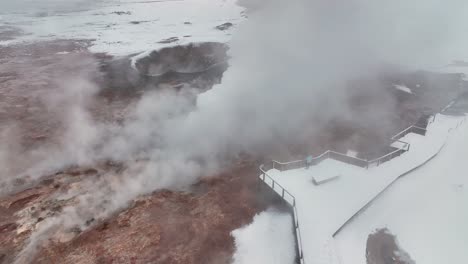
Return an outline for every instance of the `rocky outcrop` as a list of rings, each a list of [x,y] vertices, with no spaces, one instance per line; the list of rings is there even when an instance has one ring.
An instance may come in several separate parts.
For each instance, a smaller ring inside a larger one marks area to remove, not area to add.
[[[400,247],[396,238],[389,230],[384,228],[378,230],[374,233],[369,235],[367,242],[366,256],[367,260],[367,264],[390,264],[388,263],[397,264],[415,264],[414,260],[410,256],[406,251]]]
[[[209,89],[215,84],[220,82],[224,72],[228,66],[227,62],[228,58],[227,52],[228,48],[225,44],[213,42],[207,42],[203,43],[194,43],[186,45],[177,45],[153,51],[144,56],[139,56],[135,59],[130,57],[118,58],[103,56],[101,62],[101,70],[104,75],[101,83],[103,87],[107,87],[105,93],[116,92],[133,92],[146,89],[159,89],[162,87],[172,87],[179,88],[185,84],[193,88],[197,88],[201,91]],[[163,41],[167,43],[177,41],[174,37]]]

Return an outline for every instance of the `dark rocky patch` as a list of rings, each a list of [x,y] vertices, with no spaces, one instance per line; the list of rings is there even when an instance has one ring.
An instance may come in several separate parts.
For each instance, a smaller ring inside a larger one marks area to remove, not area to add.
[[[17,224],[15,223],[6,223],[8,224],[4,224],[0,226],[0,232],[9,232],[15,230],[16,230],[17,226]]]
[[[168,38],[160,41],[157,43],[166,44],[167,44],[179,41],[179,38],[177,37],[170,37],[172,38]]]
[[[34,200],[41,196],[38,194],[33,194],[26,197],[22,198],[21,198],[12,202],[9,206],[8,209],[17,209],[25,207],[26,205]]]
[[[115,11],[110,14],[123,15],[129,15],[133,14],[129,11]]]
[[[234,26],[234,24],[230,22],[226,22],[226,23],[216,26],[215,28],[219,30],[224,31],[229,29]]]
[[[130,24],[138,25],[138,24],[150,22],[151,21],[130,21]]]
[[[102,56],[100,70],[104,75],[101,81],[101,87],[107,87],[103,89],[102,94],[108,97],[115,93],[133,93],[136,91],[145,89],[157,89],[162,85],[173,87],[175,89],[183,88],[183,84],[188,84],[192,87],[198,87],[202,91],[210,88],[215,84],[220,82],[224,72],[227,68],[227,52],[228,48],[225,44],[210,42],[206,43],[189,44],[181,46],[169,47],[154,51],[147,56],[138,60],[135,65],[137,72],[132,68],[128,58],[120,58],[116,59],[106,56]]]
[[[169,72],[186,73],[197,73],[202,72],[219,63],[227,61],[227,53],[228,47],[224,44],[212,42],[207,43],[191,44],[180,46],[165,48],[157,51],[153,51],[150,55],[137,61],[135,66],[142,75],[160,76]]]
[[[20,29],[15,27],[9,26],[0,26],[0,41],[3,41],[12,40],[20,36],[24,35],[24,32]]]
[[[390,232],[387,228],[377,230],[375,233],[369,235],[367,242],[366,255],[367,260],[367,264],[413,264],[415,263],[411,258],[408,253],[401,248],[398,244],[396,237],[390,233]]]

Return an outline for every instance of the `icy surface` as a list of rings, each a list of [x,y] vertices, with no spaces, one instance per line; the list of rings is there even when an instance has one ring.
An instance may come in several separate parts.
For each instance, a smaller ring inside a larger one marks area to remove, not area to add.
[[[91,39],[95,42],[91,49],[95,52],[106,52],[113,55],[125,55],[157,49],[164,47],[195,42],[215,41],[222,42],[228,42],[237,25],[243,21],[242,13],[244,9],[236,5],[235,0],[163,0],[159,1],[139,0],[126,0],[70,1],[77,3],[73,5],[56,6],[61,2],[51,0],[49,5],[45,5],[41,0],[41,6],[34,8],[34,1],[31,1],[31,8],[21,8],[18,2],[16,10],[13,2],[11,9],[0,10],[0,26],[7,25],[19,27],[27,34],[19,38],[9,41],[0,42],[4,45],[22,41],[41,40],[62,38],[67,39]],[[214,27],[228,22],[234,24],[233,28],[226,30],[219,30]],[[173,43],[159,43],[170,38],[178,38]],[[20,2],[29,2],[26,0],[19,0]]]
[[[293,264],[295,259],[294,236],[292,226],[292,220],[290,215],[269,210],[254,217],[253,223],[249,225],[233,231],[232,234],[235,239],[236,251],[233,256],[234,260],[233,264],[249,264],[253,263],[260,264]]]
[[[368,169],[361,168],[333,160],[326,160],[315,166],[281,172],[275,169],[268,171],[269,175],[291,193],[295,196],[302,238],[305,262],[310,263],[364,263],[362,262],[348,262],[343,259],[336,247],[332,236],[345,222],[383,190],[402,175],[426,162],[436,155],[443,147],[449,134],[449,130],[457,126],[461,118],[438,115],[434,122],[429,125],[427,135],[408,134],[402,140],[411,143],[411,150],[401,156],[379,166]],[[326,174],[341,175],[338,179],[316,187],[312,181],[312,176]]]
[[[453,131],[444,149],[429,164],[402,178],[387,192],[336,237],[342,257],[350,263],[365,263],[365,248],[368,235],[377,228],[387,227],[392,233],[396,235],[403,249],[409,253],[416,263],[432,264],[445,263],[468,263],[468,225],[468,179],[467,175],[468,141],[468,125],[466,122],[457,129]]]

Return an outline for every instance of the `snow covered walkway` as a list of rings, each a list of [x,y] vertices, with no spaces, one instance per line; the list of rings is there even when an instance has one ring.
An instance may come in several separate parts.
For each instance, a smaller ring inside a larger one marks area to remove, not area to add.
[[[377,229],[386,228],[397,237],[399,244],[403,250],[407,251],[415,263],[433,264],[446,263],[468,263],[468,176],[467,172],[468,144],[468,122],[465,122],[459,129],[454,130],[440,154],[425,166],[401,179],[387,192],[378,198],[372,205],[341,232],[336,237],[338,247],[343,258],[349,263],[366,263],[366,242],[369,235]]]
[[[436,155],[443,147],[451,130],[458,127],[465,117],[453,117],[441,115],[437,115],[435,121],[428,126],[426,136],[419,135],[412,133],[406,135],[402,140],[411,144],[410,151],[379,166],[367,169],[330,159],[325,160],[318,164],[307,169],[303,168],[284,171],[273,169],[266,172],[269,176],[295,197],[298,218],[302,241],[302,247],[305,263],[309,264],[336,263],[345,263],[336,249],[333,235],[338,230],[351,218],[397,179],[424,164]],[[340,176],[326,183],[319,185],[313,183],[314,175]],[[281,189],[275,189],[278,193]]]

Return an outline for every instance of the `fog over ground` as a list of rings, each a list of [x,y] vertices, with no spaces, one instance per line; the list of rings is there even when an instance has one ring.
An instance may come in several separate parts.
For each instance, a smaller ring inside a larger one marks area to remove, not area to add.
[[[70,228],[76,225],[86,229],[84,223],[92,216],[98,220],[128,205],[128,202],[140,195],[164,188],[183,188],[195,182],[200,176],[211,175],[225,168],[240,155],[246,153],[257,157],[287,145],[304,141],[334,118],[346,116],[350,108],[346,99],[354,92],[347,87],[349,81],[360,79],[372,80],[383,72],[419,68],[460,59],[451,47],[460,44],[463,27],[461,23],[468,3],[458,0],[446,1],[438,0],[386,1],[354,0],[340,1],[294,0],[288,1],[270,0],[258,3],[245,23],[241,24],[230,44],[230,67],[225,74],[221,84],[198,96],[195,107],[191,105],[195,91],[187,90],[184,95],[176,92],[152,92],[145,95],[122,124],[102,124],[92,120],[86,109],[87,103],[99,89],[86,75],[76,74],[81,79],[62,83],[63,93],[59,97],[50,99],[55,105],[63,105],[68,129],[60,146],[35,150],[41,158],[24,172],[4,177],[10,179],[27,174],[34,179],[63,166],[76,165],[89,165],[97,161],[111,160],[125,163],[127,169],[114,181],[111,174],[102,178],[100,183],[90,183],[86,193],[79,194],[79,203],[65,210],[62,215],[46,220],[32,237],[31,242],[18,261],[29,258],[39,243],[60,229]],[[382,94],[381,108],[387,110],[394,105],[386,94]],[[1,145],[0,156],[8,156],[8,150]],[[0,8],[11,5],[2,0]]]

